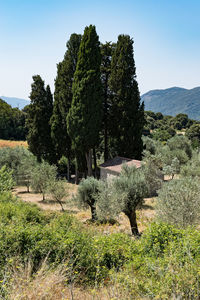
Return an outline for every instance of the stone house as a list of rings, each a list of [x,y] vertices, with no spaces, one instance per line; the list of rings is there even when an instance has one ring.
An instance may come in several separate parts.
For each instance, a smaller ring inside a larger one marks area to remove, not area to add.
[[[111,159],[100,165],[100,179],[105,179],[111,176],[119,176],[120,173],[122,169],[122,166],[124,163],[128,165],[129,166],[135,166],[136,168],[140,168],[142,162],[138,160],[135,160],[118,156],[112,159]]]

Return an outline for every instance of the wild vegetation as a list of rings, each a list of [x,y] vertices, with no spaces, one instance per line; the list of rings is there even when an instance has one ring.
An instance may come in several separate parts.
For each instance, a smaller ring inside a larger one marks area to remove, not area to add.
[[[200,226],[200,190],[199,186],[200,166],[198,123],[188,119],[187,115],[180,114],[173,118],[160,113],[144,112],[144,107],[140,100],[133,53],[133,41],[129,36],[120,35],[116,44],[100,44],[95,26],[86,27],[83,36],[72,34],[67,44],[67,49],[63,61],[58,64],[54,102],[49,88],[39,75],[34,76],[31,88],[31,103],[26,110],[27,116],[26,120],[28,147],[0,148],[0,298],[8,299],[101,299],[200,299],[199,261]],[[109,177],[105,180],[98,180],[98,163],[116,155],[126,156],[143,160],[140,168],[124,165],[118,177]],[[12,193],[14,185],[24,185],[23,195],[35,192],[41,196],[37,204],[41,206],[49,201],[56,202],[60,211],[41,210],[38,206],[23,202]],[[76,180],[81,180],[74,194],[70,190],[70,186],[61,175],[66,176],[70,181],[71,172],[76,173]],[[92,222],[81,222],[76,216],[80,210],[89,210]],[[129,224],[129,233],[115,229],[120,225],[121,215]],[[151,210],[151,216],[142,223],[142,214],[147,209]],[[113,229],[104,230],[104,225]]]
[[[198,152],[193,150],[191,144],[185,136],[174,136],[165,145],[148,137],[143,137],[146,148],[144,152],[145,163],[141,170],[124,166],[122,173],[118,178],[110,179],[106,182],[99,181],[94,178],[85,179],[78,187],[77,198],[71,197],[67,202],[68,207],[77,206],[79,201],[83,209],[91,205],[91,211],[97,223],[82,224],[75,216],[70,216],[68,212],[54,212],[42,211],[34,205],[25,203],[11,195],[9,191],[22,173],[18,173],[24,163],[30,160],[31,179],[40,175],[39,168],[46,170],[48,176],[41,174],[40,183],[44,182],[44,191],[49,195],[49,187],[58,193],[54,198],[62,208],[64,195],[63,188],[57,188],[56,169],[45,162],[39,163],[26,148],[1,148],[0,153],[0,184],[1,188],[0,193],[0,249],[1,255],[0,292],[3,299],[28,299],[28,295],[33,299],[38,297],[40,292],[44,299],[51,299],[53,292],[59,300],[65,295],[75,299],[84,298],[88,299],[104,297],[117,299],[122,298],[127,299],[158,298],[167,299],[175,297],[198,299],[199,295],[199,233],[198,229],[200,212],[199,205],[200,192],[198,183],[200,159]],[[137,213],[136,222],[140,212],[145,206],[145,199],[156,185],[159,190],[158,197],[154,198],[156,214],[153,220],[145,225],[141,237],[134,239],[124,232],[104,233],[97,227],[101,228],[102,220],[108,221],[112,218],[117,218],[118,213],[123,212],[130,221],[130,233],[138,235],[138,223],[131,223],[130,215]],[[167,163],[169,167],[179,155],[178,149],[183,152],[182,157],[187,158],[187,162],[180,163],[179,170],[179,178],[171,179],[165,183],[160,182],[159,176],[150,177],[148,173],[150,163],[156,171],[163,172]],[[52,284],[47,280],[54,279],[58,284]],[[21,276],[25,281],[18,280]],[[37,283],[38,288],[32,288]],[[95,206],[96,212],[92,212]]]

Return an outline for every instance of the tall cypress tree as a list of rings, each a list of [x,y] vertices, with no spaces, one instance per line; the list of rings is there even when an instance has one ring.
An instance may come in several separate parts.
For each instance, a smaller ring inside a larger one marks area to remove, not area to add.
[[[37,157],[38,161],[41,161],[42,158],[52,163],[53,157],[53,148],[51,140],[51,135],[50,124],[49,124],[52,113],[53,105],[53,99],[49,85],[45,90],[44,82],[40,76],[36,75],[37,76],[33,76],[33,82],[31,86],[32,90],[30,96],[31,103],[28,108],[27,115],[26,125],[28,129],[27,141],[29,146],[30,151]]]
[[[66,156],[70,161],[71,155],[71,140],[67,132],[66,118],[70,108],[72,100],[72,85],[74,77],[74,73],[76,68],[78,53],[81,40],[81,35],[73,33],[70,37],[69,41],[67,43],[67,50],[65,54],[62,62],[57,65],[57,76],[55,82],[54,105],[53,110],[53,114],[51,120],[51,132],[52,138],[55,146],[57,157],[58,161],[62,156]]]
[[[144,104],[140,102],[140,96],[138,86],[136,79],[136,71],[133,52],[133,40],[127,35],[119,35],[116,47],[112,57],[111,68],[111,72],[109,86],[112,92],[112,98],[110,110],[111,116],[111,133],[114,143],[115,150],[118,155],[130,158],[141,159],[143,145],[141,137],[144,124]]]
[[[110,42],[106,42],[105,44],[101,44],[101,69],[100,67],[101,73],[101,78],[103,90],[103,118],[102,127],[104,142],[103,140],[104,150],[104,161],[106,161],[109,157],[109,121],[110,101],[110,97],[111,95],[109,87],[109,81],[111,70],[111,62],[112,56],[115,46],[115,44],[111,44]]]
[[[73,97],[72,104],[67,117],[67,124],[68,132],[72,140],[73,147],[77,153],[84,153],[86,158],[87,163],[88,175],[92,176],[92,165],[91,150],[98,144],[99,132],[101,124],[102,94],[102,88],[100,76],[100,65],[101,61],[100,46],[99,40],[96,31],[95,26],[89,25],[91,26],[85,28],[83,37],[82,38],[79,51],[77,65],[74,77],[73,90]]]

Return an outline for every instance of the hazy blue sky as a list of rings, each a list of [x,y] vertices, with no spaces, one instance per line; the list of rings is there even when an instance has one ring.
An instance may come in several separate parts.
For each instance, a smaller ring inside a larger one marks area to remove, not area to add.
[[[141,94],[151,89],[164,88],[175,86],[190,88],[200,85],[200,0],[189,0],[105,0],[97,1],[91,0],[0,0],[0,95],[28,98],[30,93],[30,87],[33,74],[40,74],[45,81],[53,90],[56,73],[56,64],[63,59],[66,42],[69,38],[71,33],[83,33],[85,25],[95,24],[101,42],[108,41],[116,41],[119,34],[129,34],[134,40],[135,59],[137,71],[137,76]]]

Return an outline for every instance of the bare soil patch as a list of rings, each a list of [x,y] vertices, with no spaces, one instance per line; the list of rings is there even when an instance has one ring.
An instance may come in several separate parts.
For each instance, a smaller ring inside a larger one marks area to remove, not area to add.
[[[36,204],[37,205],[42,209],[44,210],[55,211],[60,211],[61,209],[60,205],[56,202],[51,199],[50,196],[47,195],[45,201],[42,201],[43,197],[42,198],[42,194],[38,193],[34,193],[30,188],[30,192],[28,194],[26,187],[24,186],[18,186],[13,189],[13,194],[18,197],[24,201]],[[75,194],[77,190],[77,186],[73,184],[65,182],[66,193],[70,194],[67,197],[63,199],[63,206],[65,210],[69,210],[69,208],[66,204],[66,202],[67,198],[71,198],[73,194]]]
[[[129,221],[127,217],[122,213],[121,213],[117,219],[116,218],[117,223],[113,225],[109,224],[102,224],[98,225],[94,223],[93,225],[87,221],[91,219],[91,213],[89,209],[87,210],[81,210],[74,206],[70,206],[66,204],[67,197],[63,200],[63,206],[66,211],[71,214],[76,216],[76,218],[80,221],[87,227],[92,227],[96,229],[100,232],[104,234],[109,234],[115,232],[121,232],[131,234]],[[44,201],[42,201],[42,194],[31,191],[28,193],[25,186],[16,186],[12,193],[24,201],[36,204],[43,210],[50,211],[61,211],[61,208],[59,204],[53,201],[49,197]],[[155,214],[155,210],[154,210],[156,198],[145,198],[144,204],[142,208],[137,210],[137,216],[139,231],[143,232],[150,222],[151,223],[154,218]],[[71,198],[73,194],[75,195],[77,191],[77,185],[66,182],[66,189],[70,195],[68,197]]]

